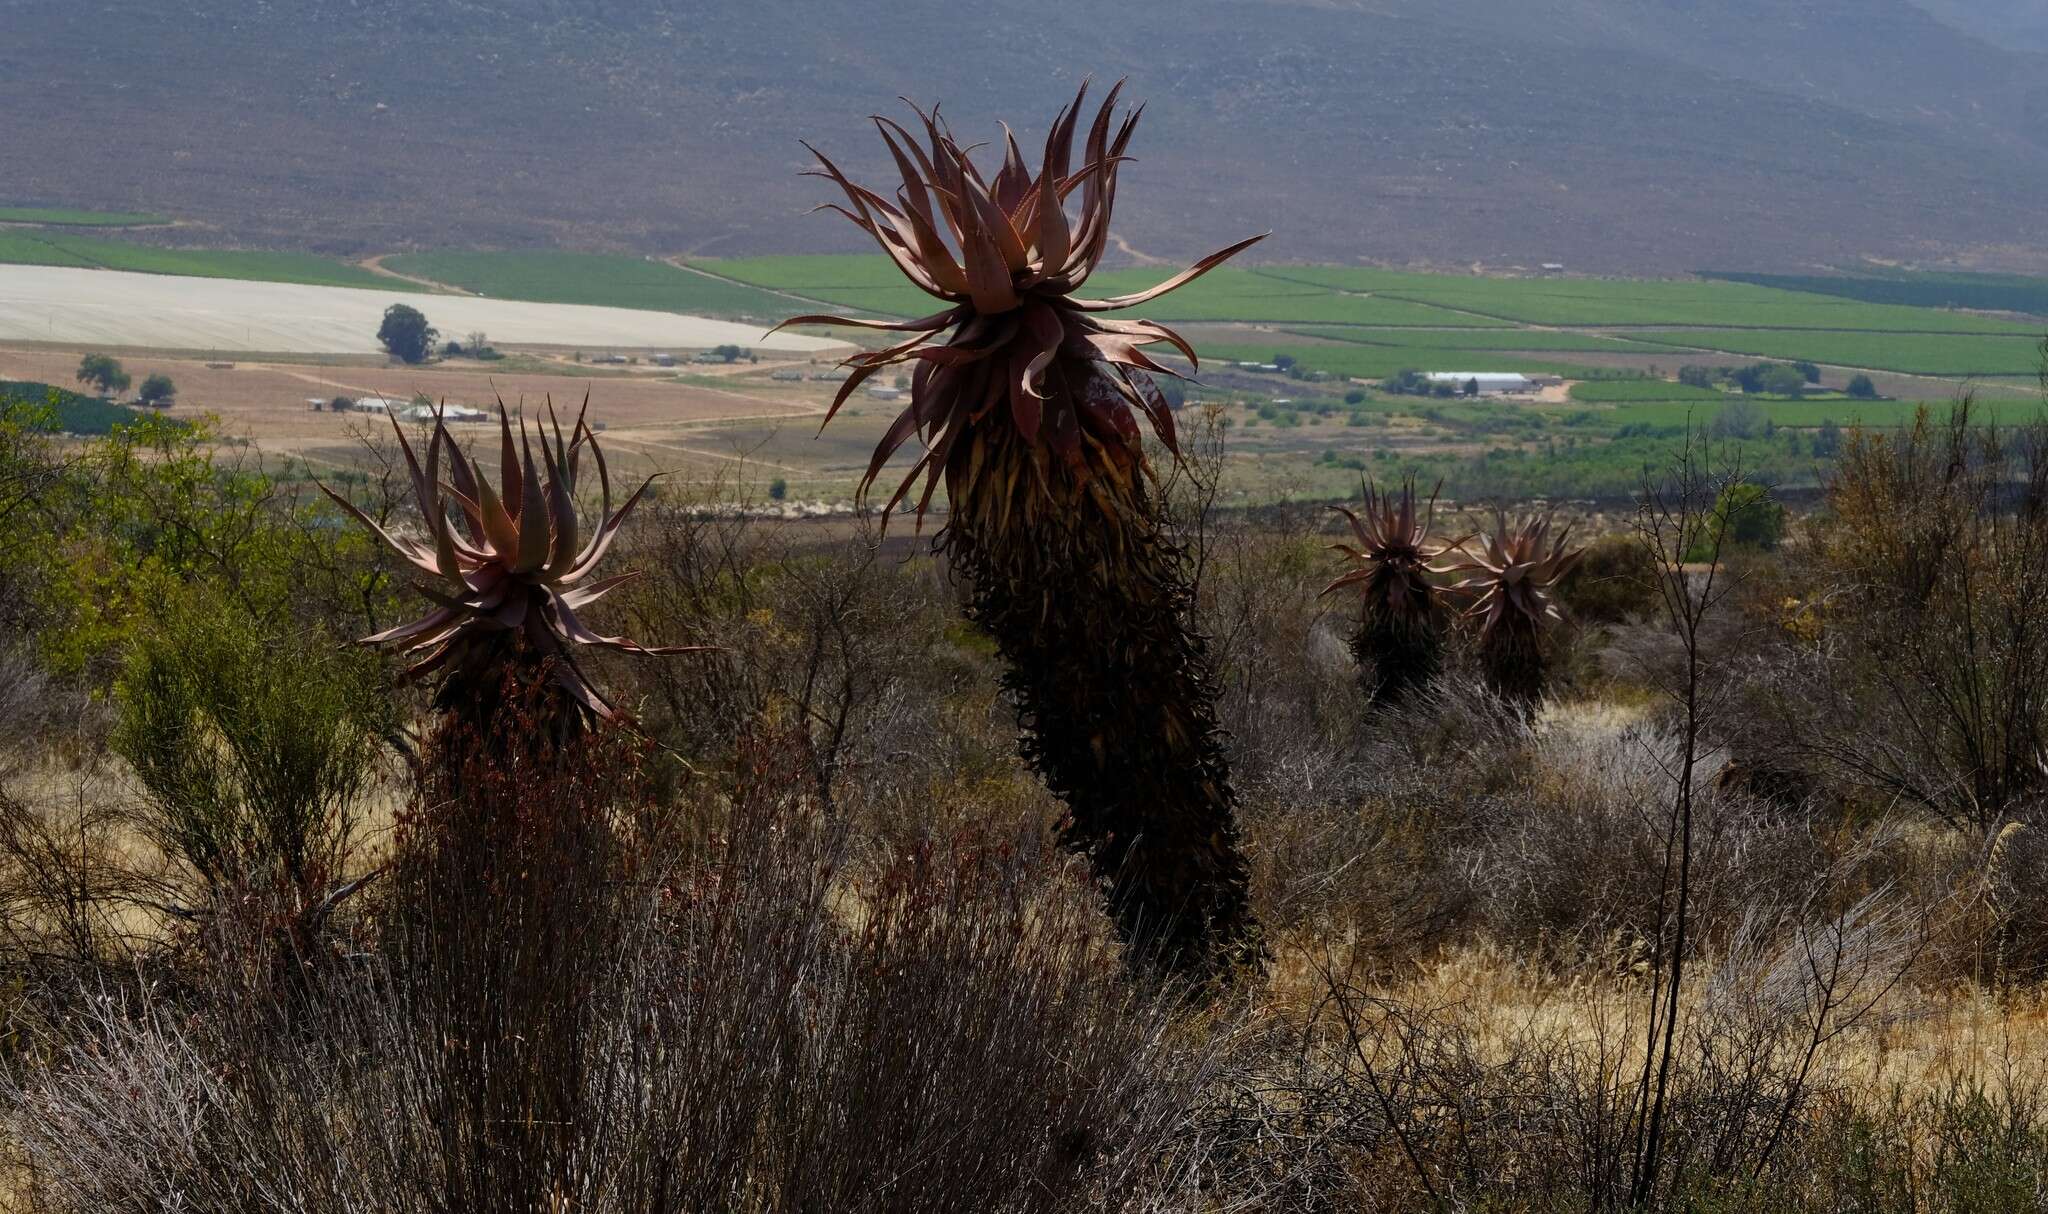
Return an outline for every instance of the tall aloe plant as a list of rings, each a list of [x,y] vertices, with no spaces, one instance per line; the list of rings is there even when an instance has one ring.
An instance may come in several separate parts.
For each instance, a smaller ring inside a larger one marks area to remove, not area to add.
[[[1445,571],[1431,564],[1463,542],[1432,539],[1436,499],[1433,491],[1426,508],[1418,511],[1413,480],[1405,481],[1399,494],[1382,493],[1370,483],[1363,486],[1363,516],[1342,505],[1331,508],[1346,517],[1356,545],[1341,542],[1330,547],[1341,555],[1345,570],[1323,590],[1325,596],[1347,589],[1359,597],[1359,615],[1350,643],[1372,705],[1390,707],[1431,683],[1442,668],[1444,614],[1441,591],[1431,576]]]
[[[1490,686],[1504,698],[1532,708],[1541,699],[1547,673],[1544,632],[1563,616],[1555,594],[1556,585],[1582,560],[1584,549],[1568,547],[1569,525],[1552,536],[1552,518],[1544,513],[1513,521],[1497,510],[1493,532],[1481,536],[1477,550],[1465,549],[1450,571],[1471,574],[1450,589],[1472,599],[1467,615],[1479,621],[1481,663]]]
[[[592,577],[653,477],[614,511],[609,470],[594,433],[580,411],[566,440],[551,405],[535,463],[534,444],[522,417],[517,441],[501,404],[500,485],[495,487],[462,451],[437,416],[423,466],[401,426],[392,420],[427,534],[425,540],[394,536],[344,497],[322,486],[334,501],[393,548],[423,579],[415,588],[434,608],[421,617],[363,639],[364,644],[402,645],[415,659],[406,672],[408,680],[440,674],[433,705],[446,722],[466,726],[473,740],[507,744],[498,725],[506,686],[520,687],[522,697],[540,693],[539,731],[558,751],[589,725],[615,713],[575,660],[575,646],[593,646],[640,654],[684,653],[694,647],[644,647],[626,638],[599,635],[578,614],[638,572]],[[585,529],[575,500],[582,459],[587,450],[598,474],[602,506],[595,525]]]
[[[1100,300],[1077,296],[1104,254],[1120,167],[1139,116],[1115,117],[1120,85],[1108,92],[1071,164],[1086,88],[1052,122],[1035,175],[1007,133],[1000,170],[985,178],[936,112],[916,111],[923,143],[895,121],[873,119],[902,179],[892,199],[856,184],[820,153],[817,173],[838,185],[848,205],[832,207],[874,238],[904,276],[943,305],[925,318],[895,323],[810,314],[784,324],[849,325],[911,334],[896,345],[855,355],[826,422],[865,380],[891,366],[912,364],[911,401],[883,436],[861,485],[865,495],[895,452],[916,435],[924,448],[887,503],[891,512],[923,483],[915,505],[920,522],[943,482],[949,514],[939,543],[967,590],[967,613],[993,636],[1009,666],[1004,682],[1019,708],[1022,754],[1070,809],[1063,839],[1088,855],[1111,889],[1111,913],[1128,943],[1149,962],[1181,972],[1214,973],[1258,952],[1205,639],[1191,628],[1191,564],[1168,530],[1138,419],[1178,458],[1174,415],[1150,376],[1165,371],[1143,348],[1165,342],[1195,361],[1190,344],[1163,325],[1105,317],[1186,284],[1261,238],[1240,241],[1149,290]]]

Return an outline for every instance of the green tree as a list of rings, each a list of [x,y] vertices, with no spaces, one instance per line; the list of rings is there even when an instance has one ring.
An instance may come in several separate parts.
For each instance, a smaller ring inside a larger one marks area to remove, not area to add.
[[[788,492],[788,484],[785,478],[775,478],[768,487],[768,495],[771,500],[779,502],[786,500]]]
[[[1731,401],[1720,409],[1712,424],[1712,430],[1717,437],[1739,439],[1753,438],[1759,431],[1763,423],[1761,412],[1755,405],[1745,400],[1737,399]]]
[[[118,360],[105,354],[91,353],[82,357],[76,376],[77,381],[97,388],[101,395],[110,396],[123,392],[131,385],[131,379]]]
[[[1842,443],[1842,433],[1840,427],[1831,419],[1824,419],[1820,427],[1815,433],[1812,446],[1814,456],[1822,458],[1832,458],[1839,453]]]
[[[377,337],[379,341],[391,355],[408,364],[417,364],[426,361],[438,337],[438,331],[431,326],[424,314],[409,305],[394,304],[386,309]]]
[[[144,405],[155,408],[167,408],[173,405],[177,390],[171,378],[162,373],[153,373],[146,377],[138,391],[138,400]]]
[[[1802,376],[1805,382],[1811,384],[1818,384],[1821,379],[1821,371],[1818,365],[1810,361],[1800,360],[1791,364]]]
[[[1861,400],[1873,400],[1877,398],[1878,394],[1873,381],[1867,374],[1858,374],[1849,381],[1846,389],[1849,396]]]
[[[1684,365],[1678,370],[1678,383],[1700,388],[1711,388],[1713,381],[1712,373],[1707,367],[1696,365]]]
[[[1803,394],[1808,380],[1795,366],[1773,365],[1763,371],[1760,380],[1762,391],[1770,394],[1797,397]]]
[[[1382,381],[1382,389],[1390,393],[1424,395],[1430,391],[1430,383],[1419,370],[1408,368],[1399,371]]]
[[[1772,499],[1764,486],[1745,481],[1726,486],[1718,496],[1711,517],[1706,520],[1685,553],[1687,561],[1704,561],[1712,558],[1712,537],[1725,531],[1726,546],[1766,551],[1775,550],[1783,540],[1786,527],[1786,514],[1783,506]]]

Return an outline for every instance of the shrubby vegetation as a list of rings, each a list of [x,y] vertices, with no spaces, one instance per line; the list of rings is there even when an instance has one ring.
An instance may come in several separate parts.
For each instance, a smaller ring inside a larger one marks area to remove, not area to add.
[[[1125,967],[1096,882],[1052,841],[1062,807],[1019,761],[991,638],[959,618],[942,558],[866,521],[824,532],[662,495],[631,520],[611,561],[645,574],[605,603],[621,631],[718,650],[668,659],[606,654],[583,667],[631,716],[554,755],[448,751],[386,656],[342,643],[399,622],[400,570],[337,512],[190,428],[147,417],[91,441],[58,438],[45,408],[15,404],[0,423],[0,955],[0,1124],[10,1185],[37,1209],[598,1209],[1491,1209],[1972,1210],[2028,1208],[2048,1178],[2048,1123],[2030,1038],[2006,1020],[2011,1065],[1893,1048],[1956,1008],[2033,1008],[2048,970],[2039,671],[2048,668],[2048,530],[2041,437],[1932,413],[1902,432],[1847,431],[1824,509],[1787,519],[1713,443],[1644,439],[1638,510],[1608,523],[1557,587],[1567,619],[1546,629],[1547,699],[1532,714],[1485,691],[1479,633],[1448,598],[1436,671],[1394,703],[1371,710],[1324,545],[1339,534],[1307,510],[1220,514],[1206,485],[1217,434],[1192,443],[1168,521],[1200,571],[1192,619],[1209,639],[1269,965],[1202,999]],[[350,500],[399,534],[420,534],[403,454],[374,439]],[[493,712],[515,737],[537,709],[515,689]],[[1480,521],[1440,515],[1444,541]]]

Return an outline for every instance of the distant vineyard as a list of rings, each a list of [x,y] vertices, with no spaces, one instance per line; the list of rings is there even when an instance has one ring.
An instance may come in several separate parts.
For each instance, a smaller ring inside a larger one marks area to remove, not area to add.
[[[2007,275],[1924,273],[1900,271],[1877,276],[1811,276],[1746,273],[1708,273],[1705,277],[1731,282],[1832,296],[1878,304],[1933,308],[1957,308],[2018,312],[2048,317],[2048,278]]]
[[[1649,333],[1645,336],[1735,354],[1784,360],[1803,359],[1830,365],[1936,376],[2032,375],[2041,365],[2040,340],[2031,336],[1993,336],[1962,334],[1781,332],[1745,330],[1675,330]],[[1687,361],[1714,362],[1712,354],[1695,352]]]
[[[100,436],[108,433],[116,426],[130,423],[144,416],[136,410],[101,399],[42,383],[18,381],[0,381],[0,409],[22,406],[46,406],[52,410],[56,429],[64,433],[86,436]]]

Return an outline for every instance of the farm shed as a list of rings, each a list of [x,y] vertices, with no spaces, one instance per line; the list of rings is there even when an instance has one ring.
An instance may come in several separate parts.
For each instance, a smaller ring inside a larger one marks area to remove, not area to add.
[[[1453,372],[1428,372],[1425,377],[1431,384],[1446,383],[1461,391],[1469,384],[1476,382],[1479,393],[1483,395],[1521,393],[1532,391],[1539,386],[1535,380],[1517,373]]]

